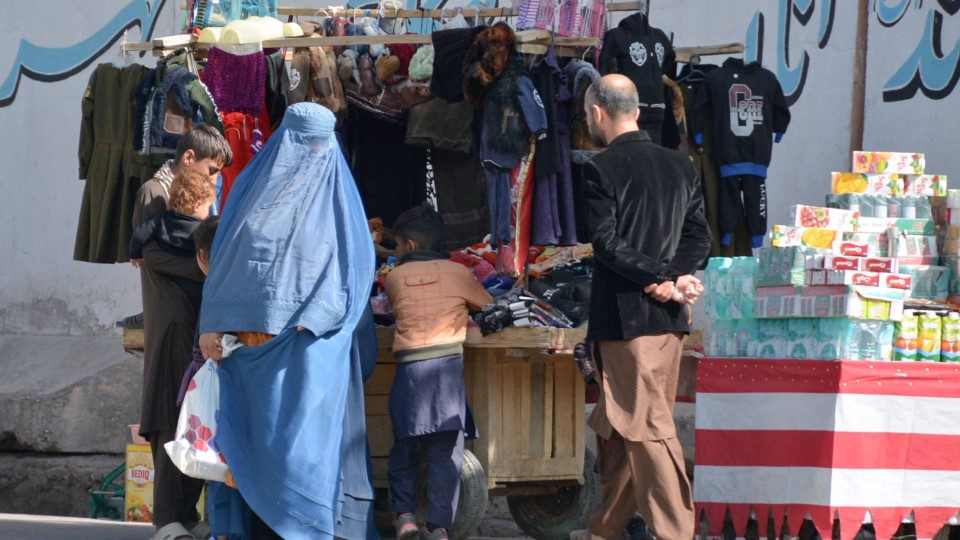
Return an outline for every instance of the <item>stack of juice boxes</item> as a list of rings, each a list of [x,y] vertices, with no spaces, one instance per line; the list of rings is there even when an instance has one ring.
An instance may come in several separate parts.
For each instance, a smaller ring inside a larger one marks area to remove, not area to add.
[[[716,320],[707,341],[708,354],[721,357],[870,360],[941,360],[960,360],[960,316],[903,310],[907,297],[945,301],[949,292],[960,296],[960,279],[952,279],[952,268],[960,269],[960,191],[951,190],[948,202],[947,176],[926,174],[923,154],[880,152],[854,152],[852,173],[833,173],[832,190],[824,207],[794,205],[791,225],[774,225],[771,246],[757,250],[756,265],[736,259],[710,259],[705,276],[707,311]],[[750,296],[744,285],[752,267],[753,309],[742,307]],[[950,226],[950,206],[956,208],[956,226]],[[942,267],[939,254],[946,253]]]

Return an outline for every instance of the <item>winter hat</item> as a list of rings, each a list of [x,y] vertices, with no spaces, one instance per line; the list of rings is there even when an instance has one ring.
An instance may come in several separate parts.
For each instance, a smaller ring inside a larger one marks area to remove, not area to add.
[[[411,80],[420,81],[425,81],[430,79],[433,73],[434,61],[434,47],[427,45],[418,49],[410,60],[410,64],[408,70],[408,75]]]
[[[345,82],[351,80],[353,71],[356,67],[356,59],[357,53],[354,51],[349,49],[344,51],[337,61],[338,69],[338,77]]]
[[[399,59],[400,65],[396,74],[402,76],[407,76],[409,72],[409,68],[411,60],[417,51],[417,46],[410,44],[392,44],[388,46],[391,53]]]
[[[505,23],[500,22],[480,32],[475,39],[464,61],[464,95],[468,101],[478,105],[483,103],[487,89],[503,74],[517,55],[516,44],[516,37],[511,27]]]
[[[398,72],[401,63],[398,57],[393,55],[383,54],[375,61],[375,70],[377,78],[380,82],[387,83]]]

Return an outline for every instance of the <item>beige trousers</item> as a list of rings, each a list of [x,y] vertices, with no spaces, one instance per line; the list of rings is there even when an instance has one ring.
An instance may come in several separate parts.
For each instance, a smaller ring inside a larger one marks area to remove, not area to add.
[[[691,485],[686,475],[682,450],[677,439],[672,413],[678,381],[682,342],[681,334],[670,333],[643,337],[627,341],[606,341],[598,343],[594,351],[601,363],[601,397],[588,422],[598,435],[598,459],[602,502],[591,518],[589,526],[592,535],[611,540],[618,539],[631,518],[639,511],[652,535],[659,540],[691,540],[696,532]]]

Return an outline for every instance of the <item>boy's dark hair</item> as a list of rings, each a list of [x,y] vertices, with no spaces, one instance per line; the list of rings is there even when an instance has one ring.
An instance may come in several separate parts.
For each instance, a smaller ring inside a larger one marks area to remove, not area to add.
[[[218,227],[220,215],[211,215],[202,221],[195,230],[193,234],[194,243],[198,252],[202,250],[209,258],[211,252],[214,239]]]
[[[216,160],[222,159],[225,166],[229,166],[233,158],[233,153],[227,141],[216,128],[208,125],[202,125],[194,128],[180,138],[178,142],[175,157],[175,163],[179,163],[187,150],[193,150],[197,160],[209,158]]]
[[[426,202],[418,206],[404,211],[395,221],[393,228],[394,235],[403,240],[413,240],[418,246],[420,250],[439,251],[442,245],[443,227],[439,214]]]

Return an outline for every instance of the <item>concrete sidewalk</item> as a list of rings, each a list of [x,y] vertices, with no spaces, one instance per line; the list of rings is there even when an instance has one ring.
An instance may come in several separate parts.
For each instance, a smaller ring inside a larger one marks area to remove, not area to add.
[[[150,524],[140,524],[75,518],[13,514],[0,514],[0,540],[145,540],[151,540],[154,530]]]
[[[77,518],[0,513],[0,540],[152,540],[154,531],[152,525]],[[494,540],[488,537],[471,537],[471,540]],[[502,537],[496,540],[510,540]]]

